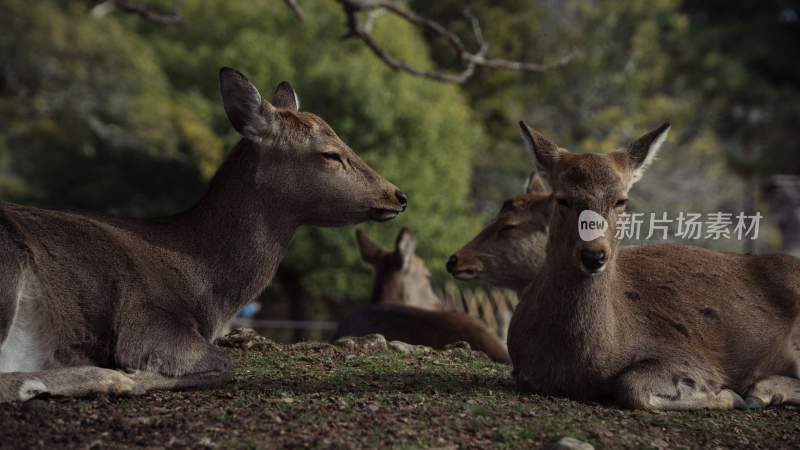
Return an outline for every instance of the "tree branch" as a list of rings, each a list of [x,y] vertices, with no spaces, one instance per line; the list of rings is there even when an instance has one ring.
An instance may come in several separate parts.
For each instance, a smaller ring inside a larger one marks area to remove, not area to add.
[[[461,84],[474,75],[477,66],[532,72],[542,72],[564,66],[573,59],[573,54],[568,54],[553,62],[547,63],[538,63],[487,57],[489,43],[485,40],[478,19],[468,11],[464,12],[465,18],[470,22],[474,38],[478,45],[477,51],[469,51],[461,38],[455,33],[436,21],[416,14],[399,6],[391,0],[335,0],[340,4],[344,12],[348,31],[343,38],[358,38],[384,63],[394,70],[442,82]],[[375,40],[371,36],[375,18],[385,12],[392,14],[414,26],[443,38],[458,56],[462,66],[461,71],[425,70],[413,67],[408,63],[393,56]],[[182,21],[181,9],[184,0],[174,0],[173,13],[166,13],[144,5],[125,0],[105,0],[93,8],[93,12],[101,15],[112,7],[124,12],[137,15],[148,21],[161,24],[172,24]],[[300,22],[304,21],[305,15],[297,0],[283,0]],[[366,13],[366,19],[361,23],[358,18],[360,13]]]
[[[285,0],[286,5],[287,5],[296,17],[298,21],[303,22],[305,17],[304,13],[302,9],[298,4],[297,0]]]
[[[118,9],[123,12],[136,15],[148,21],[160,24],[173,24],[182,21],[181,11],[183,0],[174,0],[173,9],[171,13],[167,13],[160,11],[148,6],[132,3],[126,0],[106,0],[94,8],[102,8],[107,5]]]
[[[401,8],[389,0],[336,0],[342,7],[345,14],[348,31],[344,38],[359,38],[377,57],[394,70],[405,72],[415,76],[423,77],[439,81],[459,84],[463,83],[473,75],[477,66],[535,72],[542,72],[566,65],[574,56],[569,54],[552,63],[535,63],[486,57],[490,45],[483,36],[479,21],[468,11],[463,12],[471,25],[474,37],[480,48],[475,52],[468,51],[462,39],[456,34],[437,22]],[[458,55],[464,67],[460,72],[448,72],[437,70],[424,70],[416,68],[392,56],[371,37],[370,32],[371,26],[363,26],[359,23],[358,14],[363,11],[369,15],[378,10],[384,10],[400,18],[417,27],[441,36]]]

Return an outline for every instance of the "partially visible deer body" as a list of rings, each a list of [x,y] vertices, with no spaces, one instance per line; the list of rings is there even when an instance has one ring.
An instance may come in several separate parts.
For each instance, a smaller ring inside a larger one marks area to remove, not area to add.
[[[615,233],[618,216],[625,208],[628,189],[638,180],[665,139],[669,128],[666,124],[646,134],[625,149],[607,155],[570,153],[520,122],[525,142],[534,154],[538,170],[552,188],[556,207],[550,222],[547,252],[543,268],[525,293],[512,319],[508,342],[517,383],[522,389],[580,399],[609,399],[629,408],[676,409],[755,407],[782,402],[800,404],[800,353],[792,344],[792,335],[798,331],[800,310],[800,260],[784,255],[754,256],[714,252],[700,248],[676,245],[644,245],[619,251]],[[587,242],[578,237],[580,212],[592,209],[609,223],[605,235]]]
[[[488,225],[473,239],[449,258],[446,268],[456,278],[462,280],[484,280],[496,286],[514,290],[519,297],[526,287],[536,276],[541,269],[545,259],[549,221],[553,209],[550,194],[540,177],[534,172],[529,179],[524,193],[515,196],[505,201],[495,219]]]
[[[416,345],[426,345],[436,349],[460,341],[467,341],[474,350],[482,351],[495,361],[506,363],[510,362],[506,348],[497,336],[487,329],[483,323],[462,312],[440,310],[442,306],[441,300],[434,294],[430,284],[430,273],[421,258],[415,255],[415,241],[411,233],[404,229],[398,235],[394,252],[384,249],[372,241],[359,230],[357,236],[362,258],[375,268],[375,276],[371,304],[358,310],[340,322],[335,338],[347,336],[362,336],[374,333],[382,334],[389,340],[396,340]]]
[[[406,208],[406,196],[364,163],[317,115],[298,111],[297,95],[287,83],[281,83],[269,103],[241,73],[227,68],[220,71],[221,96],[230,122],[243,137],[212,179],[207,193],[194,208],[172,217],[145,220],[39,209],[5,203],[0,211],[0,373],[0,401],[24,400],[44,392],[54,395],[81,395],[106,392],[131,393],[153,388],[178,388],[222,383],[232,377],[230,356],[211,344],[227,321],[264,289],[270,281],[297,226],[305,224],[335,226],[393,218]]]

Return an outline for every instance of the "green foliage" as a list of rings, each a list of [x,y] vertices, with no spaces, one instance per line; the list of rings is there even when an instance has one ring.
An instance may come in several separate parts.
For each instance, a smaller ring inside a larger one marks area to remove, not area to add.
[[[73,4],[60,8],[50,3],[12,0],[3,4],[0,14],[0,28],[5,36],[0,42],[0,52],[4,73],[0,95],[0,108],[8,150],[3,156],[8,161],[2,187],[5,199],[28,202],[46,206],[100,209],[138,214],[160,214],[175,210],[175,204],[186,204],[203,191],[202,166],[216,165],[221,154],[221,143],[192,108],[191,100],[173,94],[147,42],[115,20],[100,20],[89,17],[86,10]]]
[[[683,8],[694,24],[694,45],[688,47],[686,58],[692,64],[690,74],[692,82],[701,91],[708,111],[713,114],[719,134],[725,137],[727,153],[736,170],[744,174],[800,173],[800,153],[796,148],[796,127],[800,119],[800,68],[797,63],[798,55],[797,43],[800,38],[800,23],[796,4],[775,0],[730,3],[717,0],[709,1],[686,0]]]

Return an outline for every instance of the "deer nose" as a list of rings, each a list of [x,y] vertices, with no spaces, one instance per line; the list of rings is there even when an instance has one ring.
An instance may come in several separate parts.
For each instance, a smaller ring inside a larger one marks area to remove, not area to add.
[[[601,250],[591,250],[585,249],[581,251],[581,258],[583,266],[591,273],[597,272],[605,265],[606,261],[606,255],[605,251]]]
[[[402,210],[404,211],[406,209],[408,202],[408,198],[406,194],[401,191],[397,190],[395,194],[397,199],[399,202]]]
[[[452,255],[448,260],[446,264],[446,268],[449,273],[452,273],[457,263],[458,259],[456,255]]]

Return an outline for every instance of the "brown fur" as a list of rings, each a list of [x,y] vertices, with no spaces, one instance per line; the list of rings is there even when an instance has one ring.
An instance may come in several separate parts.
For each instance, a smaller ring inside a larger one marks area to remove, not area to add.
[[[112,375],[95,369],[71,372],[60,369],[75,366],[94,366],[147,371],[129,376],[142,386],[165,388],[217,383],[230,378],[231,358],[211,344],[227,321],[243,306],[260,294],[270,281],[296,228],[301,224],[346,225],[369,219],[388,220],[406,208],[396,187],[373,171],[317,116],[297,111],[296,96],[287,82],[279,85],[271,105],[244,76],[230,68],[219,72],[223,102],[231,122],[243,137],[213,178],[207,193],[195,207],[176,216],[145,220],[63,211],[53,211],[5,203],[0,206],[0,349],[13,344],[6,342],[16,323],[34,342],[39,361],[34,374],[0,374],[0,401],[18,399],[19,378],[49,380],[48,392],[85,392],[105,389],[103,385]],[[95,376],[95,387],[86,382],[85,372]],[[70,391],[69,383],[85,387]],[[58,377],[47,372],[59,368]],[[322,152],[338,154],[335,159]]]
[[[545,258],[548,228],[553,205],[549,192],[538,175],[532,174],[526,187],[526,192],[506,200],[496,218],[489,224],[474,238],[451,257],[447,264],[448,271],[456,278],[462,280],[484,280],[497,286],[514,290],[519,295],[541,269]]]
[[[559,204],[552,214],[545,266],[525,293],[513,317],[508,342],[517,383],[522,389],[585,400],[610,399],[628,407],[654,409],[726,408],[745,405],[738,393],[748,393],[748,406],[776,400],[800,404],[797,349],[792,345],[792,334],[797,332],[800,309],[800,260],[784,255],[752,256],[717,252],[681,245],[654,245],[631,247],[620,253],[615,236],[616,220],[631,184],[639,177],[668,130],[663,126],[644,136],[628,148],[608,155],[574,154],[557,147],[521,123],[526,142],[533,151],[541,174],[547,179]],[[585,243],[578,236],[577,217],[581,209],[592,209],[605,217],[611,227],[604,237]],[[582,250],[604,251],[608,257],[602,270],[589,270],[582,264]]]
[[[461,312],[455,311],[433,311],[397,304],[378,304],[364,307],[356,311],[340,323],[335,338],[347,336],[362,336],[375,333],[383,335],[387,340],[393,340],[440,349],[447,345],[460,341],[467,341],[472,349],[484,352],[494,361],[509,364],[510,360],[507,350],[500,340],[479,321]]]
[[[503,343],[481,322],[460,311],[440,311],[443,302],[434,294],[430,284],[430,273],[421,258],[414,254],[414,240],[409,231],[404,229],[398,234],[395,251],[389,251],[380,247],[358,230],[357,236],[363,259],[375,268],[375,278],[371,305],[361,308],[341,321],[334,339],[346,336],[362,336],[375,333],[381,334],[390,340],[397,340],[416,345],[426,345],[437,349],[459,341],[466,341],[476,350],[482,351],[495,361],[509,363],[510,359]]]
[[[398,304],[432,310],[442,309],[442,302],[432,289],[430,282],[431,273],[421,258],[415,254],[416,241],[409,231],[403,227],[396,239],[394,252],[387,250],[374,242],[360,230],[355,231],[362,259],[373,267],[374,273],[373,291],[370,300],[371,304]]]

